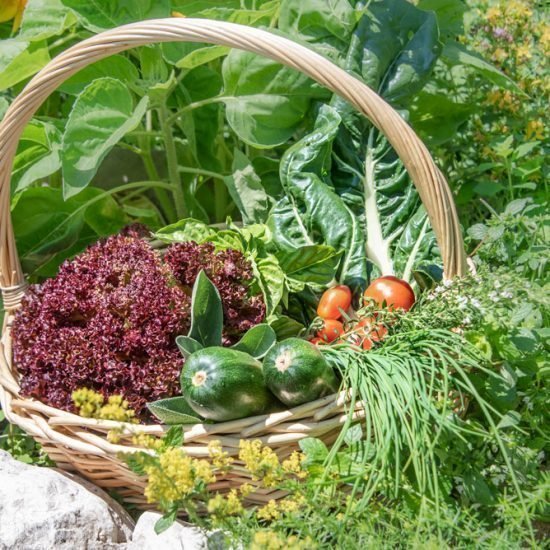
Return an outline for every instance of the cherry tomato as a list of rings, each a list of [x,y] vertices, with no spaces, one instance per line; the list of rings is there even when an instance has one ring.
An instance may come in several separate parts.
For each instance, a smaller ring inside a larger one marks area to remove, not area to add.
[[[373,281],[366,290],[364,294],[364,299],[373,299],[379,307],[383,307],[384,301],[386,306],[389,310],[400,309],[407,311],[412,307],[415,301],[415,297],[414,292],[409,284],[405,281],[393,276],[383,276]]]
[[[326,290],[323,294],[318,305],[317,312],[320,317],[324,319],[338,319],[343,315],[341,310],[346,311],[350,307],[352,298],[351,290],[346,285],[339,285]]]
[[[316,336],[321,339],[326,343],[332,342],[342,335],[344,333],[344,329],[343,325],[340,321],[332,319],[326,319],[323,321],[323,325],[322,329],[317,332]]]

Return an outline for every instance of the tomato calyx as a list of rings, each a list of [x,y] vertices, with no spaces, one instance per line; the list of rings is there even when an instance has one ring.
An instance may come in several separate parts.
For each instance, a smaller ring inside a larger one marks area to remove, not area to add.
[[[388,331],[387,327],[382,323],[376,321],[376,313],[375,315],[362,318],[352,327],[347,331],[345,336],[346,340],[352,344],[362,348],[364,350],[370,350],[374,344],[379,342],[387,335]]]

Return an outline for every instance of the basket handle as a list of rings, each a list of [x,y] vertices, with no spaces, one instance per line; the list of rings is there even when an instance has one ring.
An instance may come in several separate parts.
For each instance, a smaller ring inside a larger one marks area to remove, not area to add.
[[[465,252],[457,214],[451,192],[445,179],[435,164],[427,149],[411,128],[391,106],[365,84],[317,53],[290,40],[263,30],[231,23],[204,19],[173,18],[144,21],[127,25],[98,34],[71,47],[52,60],[31,80],[10,106],[0,126],[0,283],[6,308],[17,307],[25,280],[17,254],[10,212],[10,174],[19,139],[24,128],[48,96],[67,79],[84,67],[103,58],[134,47],[161,42],[203,42],[233,47],[265,56],[302,72],[348,101],[367,117],[386,137],[401,159],[418,191],[427,212],[439,245],[447,278],[464,275],[467,269]]]

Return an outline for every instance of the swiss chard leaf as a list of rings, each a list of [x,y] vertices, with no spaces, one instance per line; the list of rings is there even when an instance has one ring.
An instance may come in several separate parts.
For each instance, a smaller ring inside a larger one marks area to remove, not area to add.
[[[305,283],[322,286],[326,286],[335,278],[342,253],[329,246],[323,245],[307,245],[291,250],[282,250],[277,254],[281,267],[290,281],[301,284],[302,288]]]
[[[221,299],[218,290],[202,270],[197,277],[193,289],[192,296],[191,319],[191,327],[188,336],[194,339],[204,347],[216,346],[220,346],[222,342],[223,318],[223,311]]]
[[[335,192],[326,178],[330,166],[332,143],[338,130],[341,119],[330,106],[321,106],[314,131],[286,151],[281,161],[281,180],[287,196],[276,204],[270,215],[269,225],[273,233],[274,240],[281,249],[292,251],[300,246],[313,245],[319,241],[338,250],[344,250],[340,268],[340,281],[353,286],[362,285],[366,280],[366,267],[362,231],[357,220],[349,208]]]
[[[426,215],[420,207],[420,199],[401,162],[385,138],[362,116],[343,100],[335,96],[331,102],[341,121],[330,152],[334,160],[331,172],[331,182],[335,191],[353,213],[366,240],[366,255],[377,271],[387,274],[408,272],[423,254],[433,252],[435,240],[432,230],[424,224]],[[423,12],[404,0],[371,1],[363,10],[346,55],[345,69],[354,73],[396,105],[405,106],[427,80],[442,48],[438,42],[437,22],[433,13]]]
[[[232,348],[246,353],[258,359],[264,356],[275,343],[276,341],[276,334],[272,327],[267,324],[260,324],[249,329],[237,343],[232,346]]]

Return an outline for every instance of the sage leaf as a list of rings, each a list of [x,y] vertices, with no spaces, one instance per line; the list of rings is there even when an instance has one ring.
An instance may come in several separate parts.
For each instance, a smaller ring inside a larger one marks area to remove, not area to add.
[[[132,95],[124,83],[113,78],[107,77],[95,80],[78,95],[68,119],[63,137],[62,150],[63,194],[65,199],[72,197],[86,187],[94,176],[102,160],[121,138],[139,124],[147,108],[148,97],[143,97],[134,110]]]
[[[255,326],[248,330],[243,336],[240,341],[233,345],[232,348],[249,354],[253,357],[258,359],[264,356],[275,343],[277,338],[275,332],[271,326],[262,323]]]
[[[192,294],[191,317],[191,327],[188,336],[194,339],[205,347],[216,346],[220,346],[222,342],[223,316],[222,302],[218,291],[214,284],[210,281],[205,272],[201,270],[194,284]]]
[[[188,336],[181,335],[176,338],[176,343],[180,351],[186,360],[192,353],[198,351],[204,347],[196,340]]]
[[[174,397],[163,399],[147,404],[147,407],[153,415],[157,418],[164,424],[168,425],[191,424],[201,423],[203,420],[196,415],[183,396]]]

